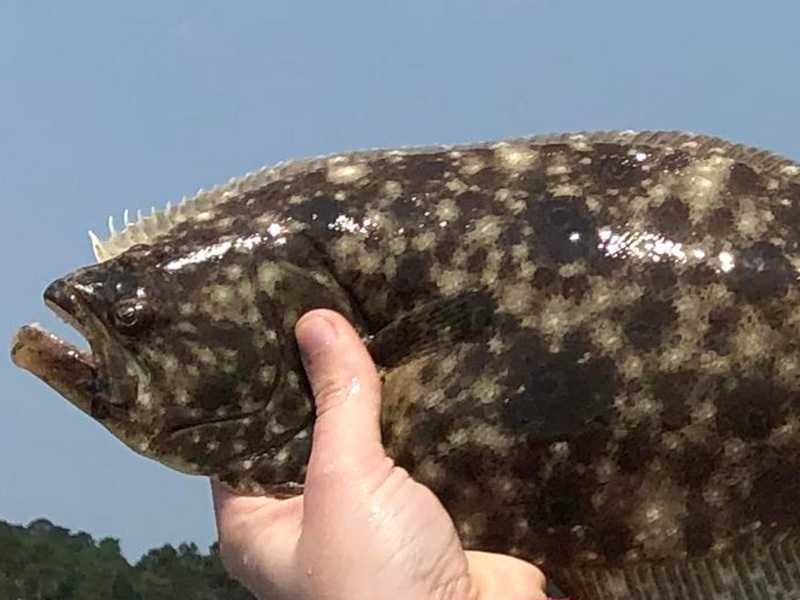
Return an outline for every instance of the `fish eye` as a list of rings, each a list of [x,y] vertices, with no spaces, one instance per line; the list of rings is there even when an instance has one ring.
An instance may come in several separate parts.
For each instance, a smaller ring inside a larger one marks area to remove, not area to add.
[[[123,333],[132,334],[137,332],[147,325],[150,319],[150,310],[147,304],[143,301],[138,299],[134,301],[129,301],[122,304],[114,311],[114,321],[116,325]]]

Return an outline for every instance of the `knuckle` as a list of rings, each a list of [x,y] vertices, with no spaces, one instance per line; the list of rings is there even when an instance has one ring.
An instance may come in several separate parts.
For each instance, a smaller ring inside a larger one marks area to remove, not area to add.
[[[350,381],[345,381],[338,377],[333,377],[324,379],[315,386],[315,397],[319,414],[340,403],[347,397],[350,386]]]
[[[346,377],[339,374],[319,380],[314,387],[314,393],[318,415],[323,413],[341,404],[350,398],[366,394],[369,397],[379,396],[381,392],[381,381],[376,377]]]

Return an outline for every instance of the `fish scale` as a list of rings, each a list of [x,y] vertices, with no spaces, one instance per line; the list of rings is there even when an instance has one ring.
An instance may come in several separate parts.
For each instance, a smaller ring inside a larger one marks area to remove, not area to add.
[[[800,166],[774,154],[706,136],[672,132],[602,132],[551,135],[466,146],[368,151],[284,163],[246,176],[130,222],[106,240],[91,236],[97,262],[55,281],[45,292],[45,301],[87,337],[91,356],[32,326],[21,328],[11,356],[135,450],[183,472],[213,476],[244,493],[301,494],[313,426],[313,403],[293,337],[293,325],[306,310],[324,307],[342,312],[363,335],[384,377],[382,428],[387,452],[437,494],[452,516],[465,546],[509,553],[540,564],[563,592],[589,600],[615,598],[800,599],[800,404],[799,269],[800,265]]]

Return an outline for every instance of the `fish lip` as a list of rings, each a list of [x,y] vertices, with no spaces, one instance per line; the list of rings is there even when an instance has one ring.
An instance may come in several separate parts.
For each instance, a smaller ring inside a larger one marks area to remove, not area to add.
[[[62,320],[86,337],[86,331],[77,318],[77,314],[82,312],[82,305],[77,292],[74,287],[63,280],[59,279],[51,283],[46,289],[43,295],[45,305],[49,308]]]
[[[90,353],[74,348],[97,369],[98,364],[91,331],[87,324],[92,318],[85,300],[77,286],[70,283],[63,279],[58,279],[50,284],[46,289],[43,295],[45,304],[58,318],[77,331],[86,341],[91,349]]]
[[[92,415],[92,405],[97,393],[98,370],[91,355],[34,324],[21,327],[14,336],[11,354],[12,362],[17,366],[30,372],[65,397],[68,401],[87,414]]]
[[[88,352],[35,324],[22,327],[14,336],[11,354],[12,362],[19,367],[27,370],[54,389],[85,413],[92,415],[98,392],[99,374],[99,364],[93,347],[92,352]],[[61,319],[75,329],[93,346],[88,327],[80,322],[81,316],[89,314],[82,299],[72,285],[63,280],[58,280],[46,288],[44,296],[45,304]]]
[[[96,377],[97,369],[93,355],[47,331],[38,324],[24,325],[16,332],[12,341],[12,361],[16,364],[20,361],[16,359],[32,345],[39,349],[46,347],[57,348],[72,359],[76,360],[92,370]],[[17,364],[23,368],[28,367],[22,364]]]

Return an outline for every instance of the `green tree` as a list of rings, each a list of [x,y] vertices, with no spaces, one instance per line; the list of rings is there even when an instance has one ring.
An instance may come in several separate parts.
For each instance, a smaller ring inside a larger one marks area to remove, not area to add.
[[[210,546],[208,554],[201,554],[195,543],[182,543],[177,548],[167,545],[148,551],[133,567],[122,556],[118,539],[108,538],[96,541],[86,532],[73,533],[44,519],[37,519],[24,527],[0,521],[0,600],[253,600],[252,596],[226,574],[219,558],[219,550],[216,544]]]

